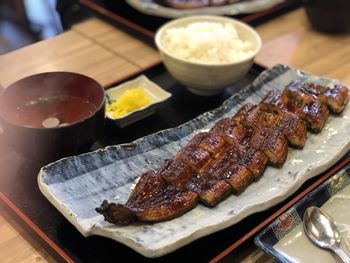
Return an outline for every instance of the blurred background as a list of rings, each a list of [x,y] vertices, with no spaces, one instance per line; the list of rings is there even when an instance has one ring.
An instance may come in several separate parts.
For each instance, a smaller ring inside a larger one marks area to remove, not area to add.
[[[72,0],[0,0],[0,55],[28,45],[32,43],[58,35],[73,24],[80,21],[90,15],[87,10],[81,8],[78,1]]]

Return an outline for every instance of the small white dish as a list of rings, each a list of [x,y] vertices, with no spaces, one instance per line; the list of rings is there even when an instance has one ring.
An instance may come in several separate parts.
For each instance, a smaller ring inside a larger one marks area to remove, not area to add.
[[[142,75],[134,79],[123,83],[115,87],[105,90],[109,100],[114,101],[118,100],[123,93],[127,90],[135,88],[139,88],[144,90],[152,102],[148,105],[131,112],[121,117],[117,118],[112,117],[110,112],[105,111],[107,118],[114,122],[118,127],[122,128],[128,125],[138,121],[155,113],[156,109],[159,105],[161,103],[169,99],[172,95],[168,92],[163,89],[158,85],[150,80],[144,75]]]

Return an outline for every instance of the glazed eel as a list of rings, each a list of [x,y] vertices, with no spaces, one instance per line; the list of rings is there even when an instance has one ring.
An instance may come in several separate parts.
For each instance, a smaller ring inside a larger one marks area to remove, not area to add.
[[[109,203],[106,200],[95,210],[103,215],[106,221],[118,225],[127,225],[134,221],[155,222],[169,220],[185,213],[197,205],[198,200],[207,206],[214,206],[232,193],[237,195],[241,192],[251,183],[258,180],[263,173],[267,165],[281,167],[286,159],[288,151],[288,145],[295,148],[302,149],[307,139],[307,129],[315,133],[320,132],[325,124],[330,111],[339,115],[349,101],[348,90],[345,86],[339,85],[332,87],[326,87],[296,80],[287,85],[283,91],[271,90],[258,105],[247,103],[231,118],[220,119],[208,132],[197,133],[172,159],[166,160],[157,170],[145,172],[141,175],[126,204]]]

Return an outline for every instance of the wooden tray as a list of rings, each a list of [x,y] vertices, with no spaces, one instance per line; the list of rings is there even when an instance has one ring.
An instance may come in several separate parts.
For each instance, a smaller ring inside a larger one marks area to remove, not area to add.
[[[33,248],[45,251],[45,259],[52,260],[59,262],[75,262],[61,249],[42,231],[20,210],[16,206],[13,202],[6,197],[1,191],[0,193],[0,216],[4,218],[9,225],[15,229]]]
[[[233,116],[242,105],[247,102],[258,103],[271,88],[282,89],[286,85],[297,78],[307,82],[312,81],[319,84],[330,85],[334,81],[319,77],[282,65],[277,65],[260,74],[253,82],[225,101],[223,105],[213,111],[207,112],[176,128],[163,130],[154,134],[141,138],[132,143],[105,148],[92,153],[66,158],[45,167],[41,170],[38,179],[39,188],[46,197],[84,236],[98,235],[108,237],[128,246],[146,257],[159,257],[177,250],[202,237],[209,235],[238,223],[250,215],[266,210],[283,201],[300,188],[307,180],[316,176],[332,166],[350,149],[350,138],[346,131],[350,129],[350,123],[347,118],[350,114],[350,108],[346,108],[342,115],[343,119],[331,115],[324,130],[318,135],[309,134],[307,142],[303,150],[290,150],[286,161],[280,169],[268,167],[259,181],[249,186],[243,193],[238,196],[231,195],[217,206],[211,209],[199,205],[184,215],[173,220],[157,224],[146,224],[141,227],[136,224],[125,227],[113,227],[104,221],[102,216],[96,215],[95,208],[105,199],[125,203],[129,196],[127,189],[132,188],[136,179],[146,170],[152,170],[158,168],[164,159],[171,158],[181,146],[187,142],[189,138],[199,131],[208,129],[221,118]],[[165,106],[160,111],[168,111]]]
[[[329,172],[308,181],[293,195],[282,203],[262,212],[257,213],[248,217],[231,227],[202,238],[172,253],[160,258],[150,259],[144,257],[122,244],[106,238],[94,236],[85,238],[54,208],[40,192],[37,185],[37,175],[42,164],[25,159],[6,146],[6,142],[0,142],[0,165],[2,169],[2,175],[0,179],[0,191],[6,196],[4,204],[10,210],[14,210],[24,224],[29,224],[31,229],[40,237],[55,251],[61,251],[68,256],[62,258],[63,260],[86,261],[86,262],[107,261],[112,258],[127,258],[135,262],[151,262],[172,261],[191,258],[195,255],[198,261],[216,261],[236,255],[253,236],[279,214],[329,177]],[[111,123],[107,123],[104,139],[94,145],[91,151],[108,145],[125,143],[166,128],[175,127],[193,118],[206,111],[216,108],[238,88],[247,85],[252,82],[255,78],[264,68],[255,64],[246,77],[217,96],[206,98],[196,96],[191,94],[180,84],[175,81],[166,71],[162,64],[142,72],[148,77],[173,94],[173,99],[163,104],[166,110],[160,110],[156,114],[127,127],[122,129],[118,128]]]

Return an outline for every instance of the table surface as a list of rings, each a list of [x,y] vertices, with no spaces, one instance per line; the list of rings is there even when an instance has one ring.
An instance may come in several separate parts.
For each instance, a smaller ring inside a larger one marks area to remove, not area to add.
[[[142,41],[135,37],[97,18],[90,19],[74,26],[68,31],[54,38],[37,43],[4,55],[0,56],[0,85],[5,88],[13,82],[25,76],[46,71],[73,71],[88,75],[99,81],[103,86],[108,87],[128,77],[144,70],[160,62],[159,54],[151,43]],[[256,59],[256,63],[269,67],[278,63],[286,64],[314,74],[337,79],[343,83],[350,85],[350,75],[347,70],[350,66],[350,35],[342,34],[329,35],[317,32],[310,27],[302,7],[256,27],[262,39],[263,44],[262,49]],[[4,211],[0,209],[0,262],[23,262],[34,261],[53,262],[54,260],[40,244],[36,244],[26,232]],[[253,246],[248,246],[238,258],[233,259],[228,256],[224,262],[275,262]]]

